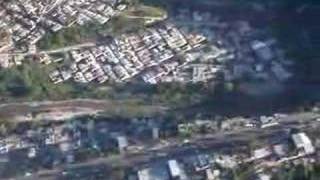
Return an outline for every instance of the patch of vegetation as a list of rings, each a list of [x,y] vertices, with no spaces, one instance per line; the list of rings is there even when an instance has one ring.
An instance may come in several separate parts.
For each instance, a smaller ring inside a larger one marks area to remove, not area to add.
[[[171,6],[169,5],[175,1],[176,0],[160,0],[162,1],[156,0],[140,0],[141,3],[144,4],[151,6],[154,6],[162,8],[167,9]]]
[[[132,33],[136,32],[145,28],[143,19],[137,19],[129,18],[124,15],[119,15],[121,16],[115,17],[113,18],[110,23],[112,24],[112,32],[114,32],[110,35],[117,36],[115,35],[120,35],[126,33]]]
[[[119,35],[123,33],[134,32],[144,27],[143,20],[139,19],[131,19],[121,15],[116,17],[115,17],[108,23],[102,25],[98,23],[90,23],[82,26],[78,25],[74,25],[70,27],[66,28],[54,33],[50,33],[46,34],[44,38],[41,39],[38,43],[39,48],[45,50],[56,49],[74,45],[82,43],[93,42],[99,42],[105,37],[110,36],[114,36]]]
[[[197,86],[188,86],[173,84],[163,84],[148,89],[142,88],[138,91],[134,92],[132,89],[134,85],[124,85],[102,86],[94,83],[90,84],[73,83],[69,82],[58,84],[53,84],[48,77],[48,73],[51,69],[50,64],[49,66],[45,66],[32,62],[25,62],[24,65],[5,70],[0,71],[0,98],[4,101],[11,102],[9,101],[26,100],[30,101],[37,100],[62,100],[76,98],[90,98],[110,100],[114,99],[115,100],[141,99],[141,101],[127,102],[128,103],[125,108],[118,111],[136,111],[131,109],[131,106],[135,106],[143,101],[150,102],[157,104],[162,104],[171,105],[174,107],[184,106],[197,101],[200,97],[201,87]]]
[[[10,132],[15,129],[17,124],[15,122],[11,121],[8,119],[1,117],[0,118],[0,135],[3,136],[7,135]]]
[[[31,100],[54,99],[58,99],[63,97],[70,96],[72,87],[66,84],[57,86],[53,84],[50,80],[48,76],[47,68],[39,65],[35,63],[27,63],[22,66],[15,67],[13,68],[0,71],[0,98],[5,101],[9,101],[15,99],[15,100],[20,99]]]
[[[136,16],[143,17],[151,17],[158,18],[163,17],[166,13],[163,8],[152,6],[138,5],[132,10],[126,12],[126,15]]]
[[[78,25],[74,25],[70,27],[66,28],[54,33],[47,33],[44,38],[43,38],[39,41],[38,46],[42,49],[55,49],[86,42],[93,42],[97,40],[101,34],[105,34],[110,33],[112,29],[109,26],[105,25],[101,25],[98,23],[90,23],[82,26]]]
[[[203,86],[199,85],[185,85],[177,83],[175,84],[159,84],[154,90],[151,95],[153,101],[168,104],[173,108],[180,108],[190,106],[199,102],[202,101],[206,94],[205,89]]]

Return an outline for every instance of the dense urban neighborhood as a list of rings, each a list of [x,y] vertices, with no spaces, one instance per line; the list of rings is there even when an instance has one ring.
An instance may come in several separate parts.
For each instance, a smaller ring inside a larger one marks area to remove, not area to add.
[[[43,180],[65,179],[104,180],[316,180],[320,178],[320,106],[318,65],[319,57],[317,35],[320,30],[317,26],[320,4],[311,0],[305,2],[281,0],[277,1],[230,0],[60,0],[2,0],[0,4],[0,179]]]
[[[126,9],[127,4],[111,0],[109,6],[101,1],[95,1],[89,4],[84,1],[55,2],[48,10],[41,2],[28,1],[21,4],[4,4],[1,14],[5,17],[0,24],[4,27],[9,27],[8,33],[11,38],[2,46],[3,58],[1,63],[4,68],[22,64],[26,56],[32,56],[40,62],[48,65],[53,62],[68,61],[69,67],[63,66],[49,74],[53,83],[59,83],[71,79],[77,82],[86,83],[94,80],[100,83],[110,82],[121,82],[130,80],[137,76],[147,83],[155,84],[159,82],[205,82],[214,78],[218,73],[222,73],[227,81],[238,79],[248,75],[251,78],[266,81],[275,78],[280,81],[284,81],[290,78],[291,74],[286,67],[292,63],[285,58],[283,50],[277,46],[277,42],[274,38],[259,34],[260,30],[253,29],[247,21],[240,21],[230,24],[219,20],[219,17],[214,17],[208,12],[190,11],[186,9],[177,9],[176,19],[168,20],[160,19],[167,22],[159,22],[139,33],[122,34],[117,37],[107,36],[100,42],[89,42],[82,44],[44,52],[37,50],[36,44],[46,33],[58,31],[76,24],[82,25],[88,21],[96,21],[101,24],[107,23],[112,16],[116,16],[120,11]],[[60,53],[69,53],[69,59],[60,56],[56,57]],[[17,47],[28,50],[25,52],[15,52]],[[32,9],[31,13],[22,10],[29,7]],[[201,53],[200,47],[207,49],[206,53]],[[190,63],[199,59],[204,62]],[[170,22],[176,23],[180,29]],[[14,48],[13,53],[9,48]],[[50,57],[51,53],[56,56]],[[9,25],[13,23],[13,28]],[[213,19],[210,23],[206,22]]]

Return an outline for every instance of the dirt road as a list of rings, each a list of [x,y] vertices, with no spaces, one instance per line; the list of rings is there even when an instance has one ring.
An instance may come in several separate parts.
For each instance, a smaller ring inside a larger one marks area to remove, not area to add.
[[[161,113],[167,110],[167,108],[160,105],[151,105],[143,104],[135,100],[106,100],[84,99],[72,99],[74,100],[58,101],[29,102],[16,103],[0,104],[0,117],[10,118],[20,122],[26,121],[43,119],[62,120],[75,116],[80,115],[89,115],[101,113],[105,115],[132,116],[139,115],[143,114],[148,115],[155,113]]]

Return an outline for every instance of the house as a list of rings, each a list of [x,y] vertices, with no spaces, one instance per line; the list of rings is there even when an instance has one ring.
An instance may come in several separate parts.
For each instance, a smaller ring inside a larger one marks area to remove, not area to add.
[[[287,80],[292,77],[292,74],[285,69],[280,63],[274,62],[272,64],[271,70],[276,77],[279,81],[283,81]]]
[[[299,154],[313,154],[315,152],[315,148],[312,144],[311,140],[310,139],[305,133],[301,132],[302,133],[298,133],[294,134],[291,136],[294,143],[299,152]]]
[[[123,152],[127,149],[128,145],[128,141],[126,137],[124,136],[118,136],[117,138],[118,148],[120,152]]]
[[[172,179],[177,179],[182,180],[187,179],[187,178],[183,170],[180,166],[178,162],[176,161],[178,160],[169,160],[167,163],[169,171],[169,173]]]
[[[179,177],[181,173],[181,170],[179,166],[177,161],[175,160],[169,160],[168,163],[169,170],[171,177],[176,178],[174,177]]]
[[[256,40],[252,42],[251,45],[252,50],[253,50],[258,58],[264,61],[271,61],[269,60],[273,59],[274,55],[271,49],[268,44],[265,44],[267,43],[260,41]]]
[[[273,151],[276,156],[280,158],[285,157],[287,156],[288,150],[287,144],[275,144],[277,145],[273,145]]]
[[[208,168],[210,169],[206,169],[206,174],[205,172],[206,180],[219,180],[220,178],[219,179],[221,172],[221,171],[217,169],[216,169]]]
[[[261,173],[259,175],[258,173],[256,180],[271,180],[271,176],[267,174]]]
[[[210,163],[210,159],[209,155],[205,154],[199,154],[201,155],[197,155],[193,165],[194,165],[195,170],[198,171],[202,171],[207,169],[210,168],[211,164]]]
[[[47,65],[51,63],[52,62],[49,55],[46,53],[41,53],[38,58],[39,58],[39,62],[44,64]]]
[[[65,159],[67,163],[71,163],[75,162],[75,157],[73,153],[70,152],[66,154]]]
[[[262,128],[266,128],[275,126],[279,125],[279,124],[275,118],[273,117],[261,116],[260,119],[260,127]]]
[[[37,153],[37,152],[35,147],[30,147],[28,150],[27,156],[29,157],[27,158],[32,158],[36,157]]]
[[[263,148],[257,149],[253,151],[252,156],[252,157],[254,160],[266,158],[272,155],[272,152],[270,148],[269,147],[265,147]]]
[[[237,166],[238,163],[237,162],[235,157],[234,156],[224,155],[216,155],[215,158],[215,162],[219,165],[224,168],[229,168],[231,169]]]
[[[160,135],[160,128],[158,127],[152,127],[152,135],[153,139],[156,139],[154,140],[159,139]]]
[[[144,168],[146,169],[139,170],[137,174],[138,176],[138,180],[151,180],[153,179],[151,174],[150,173],[151,169],[149,168]]]
[[[170,177],[169,173],[166,167],[161,163],[157,164],[153,164],[149,165],[149,167],[142,169],[137,172],[138,180],[171,180]]]

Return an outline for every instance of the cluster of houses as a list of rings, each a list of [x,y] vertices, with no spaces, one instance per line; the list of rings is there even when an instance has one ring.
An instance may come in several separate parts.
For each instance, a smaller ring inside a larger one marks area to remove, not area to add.
[[[140,32],[107,38],[104,43],[92,48],[82,48],[70,52],[71,66],[60,68],[50,74],[51,79],[55,84],[71,79],[77,82],[85,83],[93,81],[100,83],[109,82],[125,82],[138,77],[147,83],[154,84],[164,82],[172,82],[193,83],[204,82],[222,77],[229,82],[245,79],[265,81],[275,80],[281,82],[288,80],[292,76],[287,67],[292,64],[286,57],[284,51],[279,47],[279,43],[261,30],[252,27],[249,22],[243,20],[225,21],[209,12],[194,11],[187,9],[178,9],[176,13],[170,20],[175,26],[167,22],[154,25]],[[15,45],[27,42],[29,51],[33,49],[30,45],[35,45],[48,31],[55,32],[75,24],[82,25],[90,21],[95,21],[103,24],[109,21],[111,17],[116,15],[127,7],[124,1],[118,0],[95,0],[91,1],[85,0],[78,1],[70,0],[57,0],[47,4],[39,0],[24,1],[4,3],[0,4],[0,17],[1,15],[0,26],[8,30]],[[48,62],[52,61],[51,57],[46,54],[39,54],[41,61]],[[9,67],[10,58],[2,57],[1,63],[3,67]],[[206,41],[211,42],[204,48],[199,48]]]
[[[164,119],[143,118],[125,119],[113,119],[102,117],[81,117],[68,121],[44,122],[32,127],[27,124],[21,124],[11,133],[0,140],[0,167],[5,169],[13,166],[18,170],[30,172],[40,168],[50,168],[67,163],[75,163],[84,161],[92,158],[105,157],[109,155],[139,153],[167,146],[166,144],[188,144],[188,141],[184,142],[186,131],[196,131],[200,133],[190,134],[190,138],[205,135],[207,137],[214,132],[221,131],[218,126],[224,127],[223,131],[232,131],[222,122],[221,126],[217,121],[209,120],[199,120],[193,123],[178,123]],[[277,167],[285,163],[306,161],[310,162],[314,161],[316,149],[313,142],[306,133],[300,132],[292,132],[277,137],[277,141],[266,145],[261,145],[253,147],[247,144],[240,144],[236,147],[227,147],[221,146],[225,150],[213,149],[198,149],[198,147],[194,147],[188,150],[184,151],[183,145],[176,153],[163,156],[140,163],[128,172],[128,179],[133,180],[141,180],[190,179],[194,180],[199,179],[207,179],[211,180],[220,179],[228,179],[232,170],[247,164],[257,164],[260,174],[261,170],[271,167]],[[238,129],[247,127],[245,124],[251,121],[244,118],[238,118],[231,120],[236,122],[231,124]],[[273,124],[276,117],[261,116],[256,121],[262,124],[265,123]]]
[[[62,28],[70,26],[76,23],[81,25],[89,21],[96,21],[102,24],[108,22],[111,17],[117,14],[117,12],[125,9],[127,5],[120,1],[116,0],[53,0],[49,2],[40,0],[26,0],[24,1],[5,1],[0,3],[0,27],[7,29],[11,32],[13,41],[18,43],[36,44],[44,35],[47,31],[56,32],[62,29]]]
[[[195,34],[186,34],[170,23],[161,23],[148,28],[142,32],[129,34],[124,34],[118,37],[109,37],[105,39],[106,43],[92,48],[87,48],[76,50],[70,52],[71,60],[70,66],[58,69],[49,74],[51,79],[54,83],[59,83],[71,79],[77,82],[84,83],[95,81],[99,83],[103,83],[107,81],[112,82],[125,82],[136,77],[141,79],[147,83],[156,84],[161,78],[174,71],[178,68],[185,65],[191,61],[195,60],[195,57],[187,53],[202,46],[206,41],[205,37]]]
[[[100,157],[102,155],[125,153],[138,151],[151,141],[156,141],[167,133],[172,131],[170,127],[166,127],[165,121],[144,118],[136,119],[106,119],[103,117],[83,117],[78,119],[65,122],[44,122],[32,128],[27,124],[22,124],[17,127],[13,133],[1,138],[0,143],[0,165],[1,169],[12,166],[12,163],[19,162],[16,166],[17,170],[22,169],[26,171],[32,172],[34,167],[39,168],[48,168],[65,163],[75,163],[85,159]],[[20,159],[14,159],[18,157]]]
[[[128,176],[128,180],[146,180],[157,179],[161,180],[182,179],[190,179],[194,180],[201,179],[213,180],[226,179],[232,179],[234,169],[241,169],[241,167],[254,166],[254,170],[250,176],[256,180],[270,180],[275,172],[284,164],[288,165],[292,164],[296,165],[316,162],[318,157],[315,154],[317,153],[315,145],[309,136],[304,132],[294,132],[286,133],[276,138],[276,141],[270,140],[267,145],[260,145],[253,147],[250,145],[239,145],[231,151],[225,150],[223,152],[216,149],[202,151],[198,150],[183,152],[175,156],[169,156],[151,161],[138,167],[134,167],[133,173]],[[220,131],[230,131],[248,128],[265,128],[278,125],[278,120],[282,118],[287,118],[286,114],[276,114],[272,116],[261,116],[257,118],[235,118],[227,120],[201,120],[197,120],[193,122],[183,123],[177,124],[177,130],[179,135],[190,137],[201,134],[208,134]],[[172,164],[173,161],[175,165],[173,169]]]
[[[25,0],[23,1],[4,1],[0,2],[0,29],[6,31],[6,35],[7,41],[2,41],[0,47],[0,68],[9,68],[16,65],[22,65],[22,60],[26,57],[13,54],[13,53],[22,52],[36,53],[37,50],[36,43],[46,35],[44,34],[56,32],[64,28],[67,28],[75,24],[82,25],[88,22],[97,22],[101,24],[107,23],[111,18],[127,8],[127,4],[121,0],[54,0],[50,1],[34,0]]]
[[[270,145],[257,149],[252,150],[248,152],[239,151],[231,153],[225,153],[217,152],[212,150],[204,152],[200,151],[197,151],[186,153],[177,157],[169,157],[147,163],[139,167],[134,167],[134,173],[128,176],[128,180],[170,180],[174,179],[185,180],[200,180],[204,179],[209,180],[213,180],[230,179],[234,178],[233,173],[235,169],[239,169],[244,166],[255,164],[255,170],[251,172],[250,177],[256,180],[270,180],[272,177],[272,172],[269,172],[269,168],[277,168],[286,163],[291,163],[300,164],[308,162],[311,163],[316,161],[316,157],[313,156],[316,151],[311,139],[303,132],[294,133],[289,135],[287,143],[282,143]]]
[[[259,160],[263,159],[266,161],[271,161],[267,163],[269,163],[273,165],[277,163],[283,163],[291,160],[295,160],[306,156],[315,153],[315,148],[312,143],[311,139],[303,132],[298,132],[300,133],[296,133],[292,134],[290,139],[292,142],[295,148],[294,150],[290,152],[290,148],[288,143],[280,143],[272,145],[267,145],[267,146],[252,150],[251,155],[247,160],[244,161],[248,162],[256,161],[260,163]],[[270,164],[263,163],[268,166]]]
[[[261,116],[249,118],[239,117],[230,118],[226,118],[204,119],[198,119],[194,121],[187,122],[183,122],[178,124],[178,133],[183,136],[188,136],[196,134],[207,133],[212,133],[222,131],[232,131],[242,129],[262,129],[276,126],[280,125],[281,120],[279,119],[287,117],[283,114],[276,114],[272,116]]]
[[[189,81],[196,82],[202,80],[209,80],[217,77],[217,72],[223,75],[226,81],[242,80],[245,79],[264,81],[275,80],[281,82],[288,80],[293,74],[288,70],[292,62],[285,55],[284,51],[280,46],[276,39],[272,38],[268,32],[262,28],[254,28],[248,21],[236,18],[225,20],[221,17],[215,15],[211,12],[186,9],[177,9],[174,15],[170,18],[182,29],[187,32],[195,32],[200,33],[206,36],[211,46],[207,52],[202,52],[202,57],[196,62],[180,69],[179,77],[174,79],[181,80],[189,79]],[[176,77],[173,74],[171,78]]]
[[[225,68],[225,66],[211,62],[216,59],[224,56],[227,51],[224,49],[211,44],[212,43],[207,43],[206,47],[198,51],[192,52],[187,54],[187,58],[193,59],[197,60],[180,67],[175,71],[164,76],[159,81],[165,83],[169,82],[190,83],[198,83],[211,81],[217,79],[222,72]]]
[[[251,155],[248,159],[244,160],[244,163],[250,163],[254,164],[256,168],[255,173],[258,180],[272,180],[272,174],[277,171],[277,167],[280,167],[285,164],[302,165],[313,163],[317,161],[316,153],[316,149],[312,142],[310,138],[306,133],[302,132],[297,132],[291,134],[287,142],[280,142],[275,144],[269,145],[256,149],[252,150]]]
[[[215,153],[210,152],[206,153],[198,152],[194,152],[189,154],[186,154],[176,159],[162,159],[140,167],[134,168],[136,171],[128,176],[127,180],[171,180],[175,179],[182,180],[197,180],[204,179],[209,180],[224,179],[231,178],[230,174],[230,170],[236,167],[240,163],[238,157],[225,154]]]

